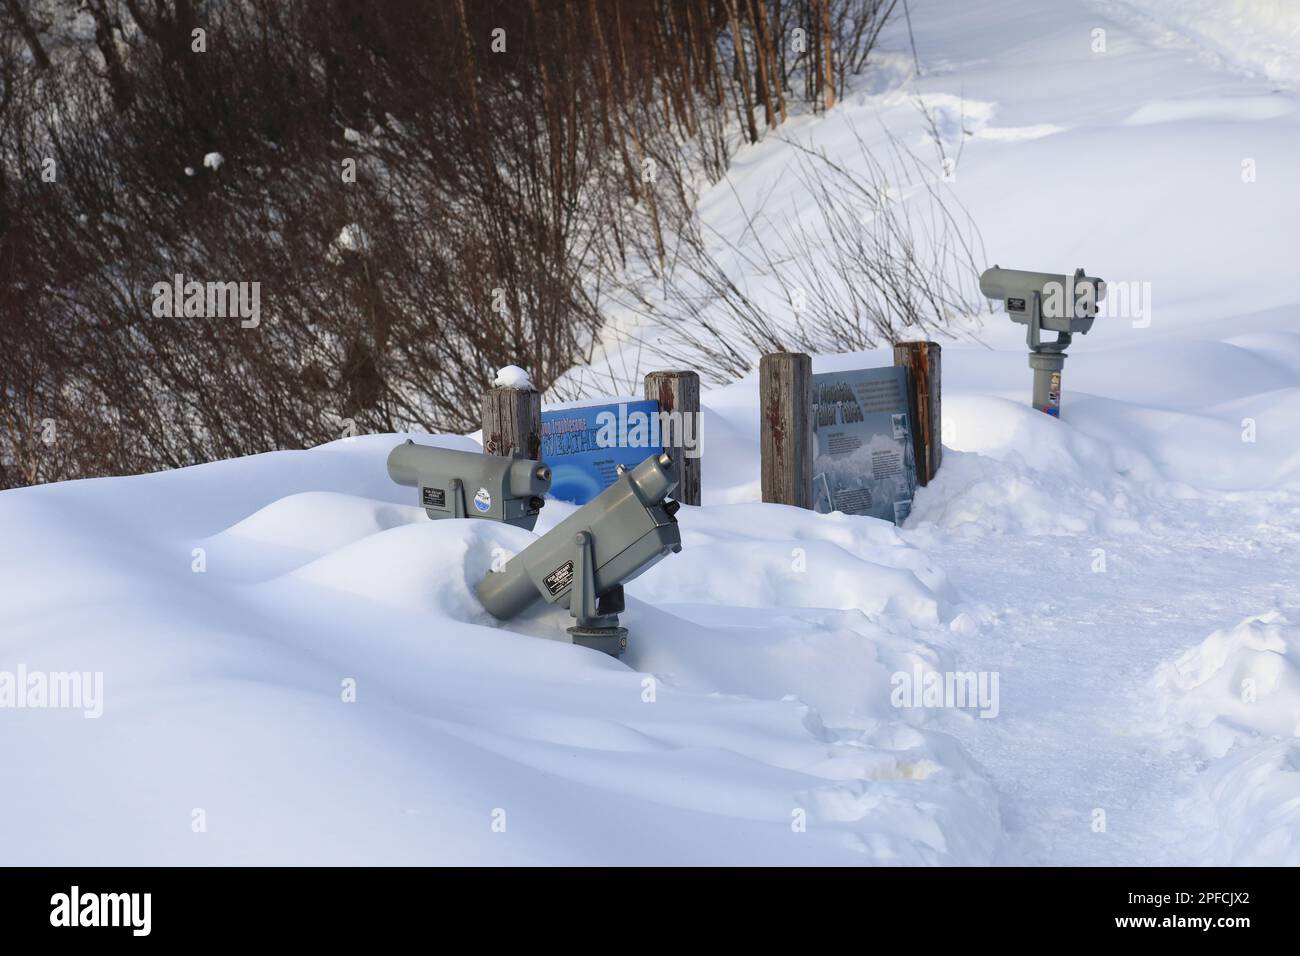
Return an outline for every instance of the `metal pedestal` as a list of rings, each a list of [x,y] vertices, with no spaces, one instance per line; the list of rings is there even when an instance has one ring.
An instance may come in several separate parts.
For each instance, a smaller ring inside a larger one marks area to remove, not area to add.
[[[1029,364],[1033,372],[1033,407],[1055,417],[1060,416],[1061,374],[1066,356],[1063,352],[1052,353],[1044,352],[1034,352],[1029,355]]]

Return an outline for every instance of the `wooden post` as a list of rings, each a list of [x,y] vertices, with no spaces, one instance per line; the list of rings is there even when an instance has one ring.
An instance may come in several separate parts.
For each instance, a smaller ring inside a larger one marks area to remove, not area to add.
[[[519,457],[536,460],[541,455],[541,395],[535,390],[494,387],[484,391],[481,412],[483,449],[485,453],[505,457]]]
[[[767,354],[760,359],[760,397],[761,485],[763,502],[780,503],[811,509],[813,505],[812,480],[812,461],[813,443],[811,358],[807,353],[783,353]]]
[[[918,484],[925,486],[933,479],[941,465],[942,445],[941,402],[941,346],[934,342],[897,342],[894,347],[894,365],[908,369],[909,393],[908,404],[912,430]]]
[[[660,413],[678,413],[660,419],[660,436],[663,447],[679,465],[680,483],[674,497],[685,505],[701,505],[701,448],[700,381],[697,372],[675,370],[651,372],[644,377],[644,395],[646,399],[658,401]]]

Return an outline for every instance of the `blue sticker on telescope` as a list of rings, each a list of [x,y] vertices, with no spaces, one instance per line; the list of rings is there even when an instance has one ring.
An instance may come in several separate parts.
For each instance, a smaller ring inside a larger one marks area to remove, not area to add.
[[[630,469],[663,450],[658,401],[642,400],[542,411],[541,458],[552,470],[551,498],[584,505],[614,482],[620,464]]]

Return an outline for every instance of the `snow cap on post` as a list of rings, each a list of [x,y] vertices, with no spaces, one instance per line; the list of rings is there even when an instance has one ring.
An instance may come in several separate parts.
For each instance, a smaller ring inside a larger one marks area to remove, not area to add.
[[[528,372],[522,368],[514,365],[507,365],[499,370],[493,383],[494,387],[522,390],[533,390],[533,386]]]

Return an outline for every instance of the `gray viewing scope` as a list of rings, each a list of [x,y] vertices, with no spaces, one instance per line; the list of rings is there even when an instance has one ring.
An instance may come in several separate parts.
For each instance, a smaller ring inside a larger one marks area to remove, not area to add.
[[[617,615],[624,610],[623,584],[682,547],[676,516],[680,502],[665,499],[678,485],[679,475],[670,454],[651,455],[633,469],[622,471],[612,485],[506,563],[502,570],[489,572],[478,587],[478,597],[486,609],[498,619],[509,619],[540,599],[569,608],[576,624],[568,629],[574,643],[602,650],[617,657],[626,647],[627,629],[619,626]]]
[[[387,461],[387,469],[391,479],[398,484],[418,488],[419,502],[430,518],[485,518],[532,530],[544,502],[543,495],[551,488],[551,469],[541,461],[497,456],[417,444],[408,440],[392,450]]]
[[[1003,269],[996,265],[980,275],[980,291],[987,299],[1003,301],[1009,318],[1014,322],[1027,325],[1026,342],[1030,350],[1029,365],[1034,372],[1033,403],[1035,408],[1057,417],[1060,413],[1061,377],[1067,350],[1075,333],[1088,334],[1096,317],[1099,303],[1105,298],[1105,282],[1099,278],[1087,276],[1081,267],[1072,275]],[[1042,342],[1042,330],[1057,332],[1055,342]]]
[[[980,290],[987,299],[1003,301],[1011,321],[1030,326],[1030,335],[1036,328],[1067,334],[1087,334],[1095,320],[1098,303],[1105,298],[1105,282],[1098,278],[1086,276],[1082,267],[1071,275],[1003,269],[996,265],[980,275]],[[1031,350],[1049,350],[1052,344],[1045,345],[1030,340]]]

